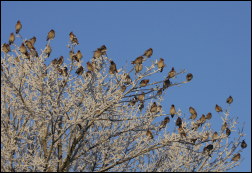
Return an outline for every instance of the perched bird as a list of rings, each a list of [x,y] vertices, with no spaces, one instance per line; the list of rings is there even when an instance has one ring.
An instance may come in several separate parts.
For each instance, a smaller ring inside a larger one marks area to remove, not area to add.
[[[11,51],[9,44],[4,43],[2,46],[2,51],[5,53],[7,53]]]
[[[156,113],[157,111],[157,106],[156,102],[153,102],[152,106],[151,104],[150,112],[152,112]]]
[[[182,123],[182,120],[179,116],[176,121],[176,126],[177,126],[181,127]]]
[[[203,141],[204,141],[208,140],[209,136],[209,133],[207,131],[201,139]]]
[[[87,71],[85,75],[87,76],[85,77],[92,77],[92,72],[91,71]]]
[[[70,37],[70,41],[74,44],[78,44],[77,45],[79,44],[77,37],[72,33],[74,32],[70,32],[69,37]]]
[[[88,70],[93,72],[94,71],[94,67],[93,66],[90,62],[87,62],[87,68]]]
[[[13,42],[14,44],[15,37],[14,33],[11,33],[9,37],[9,44],[10,46]]]
[[[99,58],[102,54],[102,53],[100,49],[96,49],[98,50],[94,51],[93,57],[94,59]]]
[[[222,132],[223,131],[227,128],[227,123],[225,122],[224,122],[221,128]]]
[[[147,130],[146,135],[148,138],[153,139],[154,138],[152,132],[149,130]]]
[[[144,103],[145,102],[141,101],[140,100],[139,109],[141,112],[144,107]]]
[[[63,67],[63,76],[67,76],[67,69],[68,71],[67,67]]]
[[[35,36],[30,39],[28,40],[32,43],[33,47],[36,41],[36,37]]]
[[[135,67],[135,72],[137,73],[141,71],[143,67],[143,65],[141,64],[136,64]]]
[[[143,101],[145,97],[145,93],[143,91],[139,96],[138,94],[138,99],[139,101]]]
[[[76,54],[76,56],[78,60],[78,62],[81,60],[83,56],[80,50],[78,50]]]
[[[243,149],[247,147],[247,145],[245,141],[243,140],[241,144],[241,148]]]
[[[57,63],[60,67],[62,65],[64,61],[64,57],[62,56],[61,55],[57,61]]]
[[[215,108],[216,112],[222,112],[222,108],[216,104]]]
[[[55,31],[53,29],[49,31],[47,37],[46,41],[54,39],[55,35]]]
[[[153,51],[153,50],[154,49],[150,48],[148,49],[144,52],[143,56],[146,56],[148,59],[151,55],[152,57]]]
[[[176,70],[175,72],[174,68],[173,66],[171,70],[168,74],[168,78],[173,78],[176,74]]]
[[[114,74],[118,72],[116,66],[116,65],[111,59],[110,64],[109,73],[112,74]]]
[[[157,93],[158,96],[162,95],[162,90],[163,92],[162,88],[158,90]]]
[[[197,112],[196,111],[193,107],[189,107],[189,111],[191,114],[192,115],[196,115],[197,117]],[[196,118],[195,116],[194,120]],[[190,119],[192,119],[191,117]]]
[[[218,133],[216,132],[215,131],[212,137],[213,142],[215,142],[218,138]]]
[[[144,79],[146,80],[142,80],[140,83],[141,88],[142,87],[146,86],[149,82],[149,79]]]
[[[143,56],[141,56],[137,57],[133,62],[132,60],[131,64],[142,64],[143,60]]]
[[[36,50],[35,49],[31,49],[30,52],[31,52],[31,56],[36,57],[38,57],[38,54]]]
[[[125,79],[124,84],[128,84],[127,85],[131,84],[132,81],[131,78],[129,74],[125,74]]]
[[[164,59],[163,58],[159,58],[161,59],[159,60],[157,66],[158,64],[158,68],[160,69],[160,72],[162,72],[165,65],[164,63]]]
[[[200,119],[199,118],[200,125],[204,124],[206,121],[206,119],[204,114],[203,113]]]
[[[191,114],[190,118],[188,118],[193,120],[196,119],[197,115],[198,114]]]
[[[163,88],[163,90],[167,88],[171,85],[171,83],[168,77],[165,81],[164,79]]]
[[[193,76],[191,73],[188,73],[186,77],[187,81],[188,81],[192,80]]]
[[[206,115],[206,119],[210,120],[212,118],[212,114],[210,112]]]
[[[35,49],[32,43],[28,40],[26,40],[25,43],[29,50],[35,50]]]
[[[102,55],[106,54],[107,49],[105,45],[103,45],[99,48],[98,48],[102,54]]]
[[[54,60],[53,59],[51,63],[54,65],[57,65],[58,63],[58,59],[56,57]]]
[[[210,153],[212,149],[213,151],[213,146],[214,145],[211,144],[207,145],[205,148],[204,146],[203,153],[208,153],[208,154],[211,158],[211,154]]]
[[[84,69],[81,65],[76,71],[76,74],[81,75],[83,74]]]
[[[46,45],[46,47],[44,51],[48,58],[50,55],[52,50],[50,45],[48,45],[50,44]]]
[[[166,127],[167,123],[171,122],[170,121],[170,118],[169,117],[165,117],[163,121],[162,121],[160,125],[159,130]]]
[[[181,126],[178,128],[178,132],[179,132],[181,137],[186,137],[186,134],[183,128]]]
[[[228,128],[226,128],[226,134],[228,137],[231,133],[231,130]]]
[[[26,46],[25,46],[23,42],[19,48],[20,52],[23,54],[27,55],[28,54]]]
[[[231,160],[234,161],[239,161],[240,157],[240,153],[236,154],[235,154]]]
[[[134,106],[137,101],[137,97],[135,96],[129,103],[129,105]]]
[[[126,89],[126,86],[124,85],[121,86],[121,90],[122,94]]]
[[[175,107],[172,103],[170,110],[171,117],[173,118],[176,113]]]
[[[73,50],[70,50],[69,53],[69,55],[72,61],[74,61],[74,60],[78,62],[79,62],[79,59],[78,59],[76,54],[75,54]]]
[[[17,35],[19,33],[22,27],[22,25],[20,21],[18,20],[15,27],[16,33]]]
[[[229,105],[230,104],[234,101],[233,100],[232,96],[229,96],[226,101]]]

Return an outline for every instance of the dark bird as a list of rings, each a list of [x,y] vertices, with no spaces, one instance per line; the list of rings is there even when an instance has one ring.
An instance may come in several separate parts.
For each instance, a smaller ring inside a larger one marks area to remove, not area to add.
[[[38,54],[36,50],[35,49],[31,49],[30,52],[31,52],[31,56],[36,57],[38,57]]]
[[[176,121],[176,126],[181,127],[182,123],[182,120],[179,116]]]
[[[143,65],[141,64],[136,64],[135,67],[135,72],[137,73],[141,71],[143,67]]]
[[[151,104],[150,112],[152,112],[156,113],[157,111],[157,106],[156,102],[153,102],[152,106]]]
[[[103,55],[105,55],[107,50],[106,46],[104,45],[103,45],[99,48],[98,48],[102,54]]]
[[[13,42],[14,44],[15,37],[14,33],[11,33],[9,37],[9,44],[10,46]]]
[[[228,128],[226,128],[226,134],[228,137],[231,133],[231,130]]]
[[[59,56],[61,57],[57,60],[57,63],[60,67],[62,65],[64,61],[64,57],[63,56]]]
[[[54,60],[53,59],[51,63],[54,65],[57,65],[58,63],[58,59],[56,57]]]
[[[94,67],[93,66],[90,62],[87,62],[87,68],[88,70],[93,72],[94,71]]]
[[[35,49],[32,43],[28,40],[26,40],[25,43],[29,50],[35,50]]]
[[[160,125],[159,130],[166,127],[167,123],[171,122],[170,121],[170,118],[169,117],[165,117],[163,121],[162,121]]]
[[[81,65],[76,71],[76,74],[81,75],[83,74],[84,69]]]
[[[159,58],[161,59],[159,60],[157,66],[158,64],[158,68],[160,69],[160,72],[162,72],[165,65],[164,63],[164,59],[163,58]]]
[[[210,120],[212,118],[212,114],[210,112],[206,115],[206,119]]]
[[[191,119],[195,119],[197,117],[197,113],[195,109],[193,107],[189,107],[189,111],[191,114],[192,115],[196,115],[195,118],[189,118]]]
[[[233,100],[232,96],[229,96],[226,101],[229,105],[230,104],[234,101]]]
[[[198,138],[193,138],[195,139],[191,139],[191,141],[194,145],[196,143],[197,139]]]
[[[133,62],[132,60],[131,64],[142,64],[143,60],[143,56],[141,56],[137,57]]]
[[[116,65],[111,59],[110,64],[109,73],[112,74],[114,74],[118,72],[116,66]]]
[[[94,59],[99,58],[102,54],[102,53],[100,49],[96,49],[98,50],[94,51],[93,57]]]
[[[162,90],[163,92],[162,88],[158,90],[157,93],[158,96],[162,95]]]
[[[247,147],[247,145],[245,141],[243,140],[241,144],[241,148],[243,149]]]
[[[28,40],[32,43],[33,47],[36,41],[36,37],[35,36],[30,39]]]
[[[176,110],[174,105],[172,103],[170,110],[171,117],[173,118],[176,113]]]
[[[72,33],[74,32],[70,32],[69,37],[70,37],[70,41],[74,44],[78,44],[77,45],[79,44],[77,37]]]
[[[216,104],[215,108],[216,112],[222,112],[222,108]]]
[[[210,153],[212,149],[213,151],[213,146],[214,145],[211,144],[207,145],[205,148],[204,146],[203,153],[208,153],[211,158],[211,154]]]
[[[48,58],[50,55],[52,50],[50,45],[48,45],[50,44],[46,45],[46,47],[44,51]]]
[[[53,29],[49,31],[47,37],[46,41],[54,39],[55,35],[55,31]]]
[[[63,67],[63,76],[67,76],[67,69],[68,71],[67,67]]]
[[[73,50],[70,50],[69,53],[70,58],[73,62],[74,60],[78,62],[79,62],[79,61],[76,55]]]
[[[201,117],[199,120],[199,121],[201,125],[205,123],[206,121],[205,115],[203,113]]]
[[[128,74],[124,74],[126,75],[125,79],[124,84],[128,84],[127,85],[131,84],[132,81],[130,75]]]
[[[178,131],[181,137],[186,137],[186,134],[183,128],[182,127],[181,125],[178,129]]]
[[[171,83],[168,77],[165,81],[164,79],[163,88],[163,90],[167,88],[171,85]]]
[[[146,135],[148,138],[153,139],[154,138],[152,132],[149,130],[147,130]]]
[[[78,50],[76,54],[76,56],[78,60],[78,62],[81,60],[83,56],[80,50]]]
[[[174,68],[173,66],[171,70],[168,74],[168,78],[173,78],[176,74],[176,70],[175,72]]]
[[[17,35],[19,33],[22,27],[22,25],[20,21],[18,20],[15,27],[16,33]]]
[[[129,103],[130,106],[134,106],[137,101],[137,97],[135,96]]]
[[[193,76],[191,73],[188,73],[186,77],[187,81],[188,81],[192,80]]]
[[[227,128],[227,123],[225,122],[224,122],[221,128],[222,132],[223,131]]]
[[[146,80],[142,80],[140,83],[141,88],[142,87],[146,86],[149,82],[149,79],[144,79]]]
[[[157,113],[160,113],[162,109],[162,107],[163,106],[159,105],[157,107]]]
[[[145,97],[145,93],[143,91],[139,96],[138,94],[138,99],[139,101],[143,101]]]
[[[7,53],[11,51],[9,44],[4,43],[2,46],[2,51],[5,53]]]
[[[146,56],[148,59],[151,55],[152,57],[153,51],[153,50],[154,49],[150,48],[148,49],[144,52],[143,56]]]
[[[235,154],[231,160],[234,161],[239,161],[240,159],[240,153],[236,154]]]
[[[216,132],[215,131],[212,137],[213,142],[215,142],[218,138],[218,133]]]
[[[121,86],[121,90],[122,94],[126,89],[126,86],[124,85]]]

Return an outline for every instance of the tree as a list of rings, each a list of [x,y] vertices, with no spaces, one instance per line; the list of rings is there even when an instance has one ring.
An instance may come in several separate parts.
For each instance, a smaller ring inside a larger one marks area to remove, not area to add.
[[[82,57],[81,51],[76,51],[79,41],[72,31],[69,35],[69,58],[62,57],[53,59],[49,64],[47,61],[53,48],[50,46],[50,42],[57,38],[55,30],[48,31],[47,44],[39,55],[35,47],[36,37],[26,40],[20,34],[22,26],[19,21],[16,26],[17,35],[11,34],[9,42],[2,44],[3,55],[1,59],[1,171],[96,171],[100,172],[109,171],[226,171],[240,164],[242,151],[247,145],[243,138],[243,130],[237,129],[237,117],[230,115],[229,109],[223,109],[216,104],[216,113],[209,113],[200,117],[195,108],[191,107],[183,115],[181,110],[176,110],[176,105],[171,105],[170,112],[163,112],[161,104],[168,89],[190,82],[194,76],[190,73],[186,74],[184,82],[172,82],[178,75],[184,75],[187,71],[176,72],[174,67],[161,81],[151,81],[149,77],[161,72],[165,66],[164,59],[156,60],[149,66],[145,66],[145,61],[150,61],[153,52],[151,48],[145,51],[143,55],[136,58],[130,65],[130,69],[124,68],[117,69],[116,63],[106,55],[107,49],[104,45],[94,51],[94,55],[89,61]],[[212,118],[223,121],[222,127],[215,129],[211,128]],[[21,38],[22,46],[15,45],[15,40]],[[229,97],[226,103],[231,104],[234,99]],[[85,60],[87,65],[83,65]]]

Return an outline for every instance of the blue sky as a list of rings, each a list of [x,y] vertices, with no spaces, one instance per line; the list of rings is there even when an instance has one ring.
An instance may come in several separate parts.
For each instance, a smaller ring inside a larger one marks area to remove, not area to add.
[[[23,27],[20,34],[25,38],[37,37],[36,48],[42,49],[46,44],[46,38],[48,31],[52,29],[56,30],[56,36],[51,45],[53,49],[51,57],[68,56],[68,50],[66,46],[69,39],[68,35],[72,30],[81,44],[77,47],[84,53],[84,63],[92,57],[92,51],[104,44],[108,47],[108,56],[114,60],[118,68],[142,54],[147,49],[151,47],[154,51],[152,59],[164,58],[167,66],[158,77],[164,78],[173,66],[177,71],[186,69],[194,75],[193,81],[183,86],[170,88],[163,103],[164,110],[168,111],[172,103],[187,113],[189,106],[195,107],[200,114],[210,112],[214,113],[214,117],[219,115],[214,112],[215,103],[227,108],[225,101],[228,96],[232,95],[234,99],[231,109],[231,114],[239,116],[240,125],[245,122],[246,141],[249,147],[242,154],[244,161],[233,171],[251,171],[251,55],[251,2],[246,2],[5,2],[1,2],[1,43],[7,42],[10,32],[14,32],[16,21],[21,20]],[[220,118],[212,119],[218,124]],[[173,80],[179,81],[179,78]]]

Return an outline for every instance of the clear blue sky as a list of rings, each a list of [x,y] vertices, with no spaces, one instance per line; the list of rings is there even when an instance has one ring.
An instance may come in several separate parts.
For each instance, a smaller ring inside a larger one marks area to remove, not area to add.
[[[192,82],[181,87],[171,87],[167,93],[167,97],[163,104],[164,109],[168,111],[172,103],[188,113],[188,106],[194,106],[200,114],[210,112],[217,116],[213,109],[216,103],[226,108],[226,98],[231,95],[235,98],[230,110],[233,115],[238,115],[240,124],[245,123],[245,130],[248,147],[242,154],[244,161],[233,171],[251,171],[251,55],[251,2],[245,2],[1,2],[1,43],[7,42],[10,32],[14,32],[16,21],[21,20],[23,27],[21,33],[23,37],[30,38],[35,35],[37,39],[36,47],[40,49],[45,46],[47,33],[51,29],[56,30],[56,37],[52,42],[53,51],[51,57],[68,56],[66,45],[69,39],[68,35],[72,30],[78,38],[80,43],[79,49],[84,53],[84,63],[92,57],[92,51],[104,44],[108,47],[108,56],[117,63],[118,68],[140,55],[147,49],[151,47],[154,51],[152,59],[164,58],[167,66],[159,77],[163,78],[170,70],[173,65],[177,71],[185,69],[194,74]],[[220,117],[213,120],[218,124]]]

